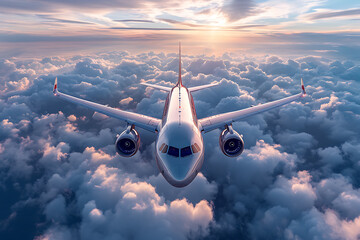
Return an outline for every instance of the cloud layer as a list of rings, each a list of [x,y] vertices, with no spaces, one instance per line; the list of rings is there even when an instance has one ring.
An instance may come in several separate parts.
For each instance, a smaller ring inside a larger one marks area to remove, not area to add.
[[[169,185],[158,172],[154,157],[154,134],[139,130],[142,144],[138,153],[130,159],[117,156],[113,145],[117,134],[124,130],[124,123],[53,98],[51,91],[54,78],[58,75],[60,91],[115,107],[160,118],[166,93],[138,85],[142,79],[169,86],[176,82],[177,58],[176,54],[152,53],[130,54],[126,52],[108,52],[95,55],[33,59],[1,59],[0,64],[0,185],[2,210],[0,214],[0,238],[73,239],[156,239],[170,238],[175,239],[230,238],[261,239],[358,239],[360,232],[360,170],[358,160],[360,107],[359,86],[360,66],[352,61],[336,61],[314,55],[287,60],[274,55],[263,59],[234,56],[226,53],[220,58],[201,56],[183,55],[183,81],[186,86],[194,86],[219,81],[218,87],[194,93],[195,104],[199,118],[219,113],[244,108],[300,92],[300,78],[304,78],[308,95],[302,102],[295,102],[283,108],[258,115],[234,124],[234,129],[244,135],[245,151],[239,158],[228,158],[223,155],[218,145],[219,130],[204,135],[206,154],[202,172],[187,188],[177,189]],[[15,231],[19,225],[29,226],[22,232]]]

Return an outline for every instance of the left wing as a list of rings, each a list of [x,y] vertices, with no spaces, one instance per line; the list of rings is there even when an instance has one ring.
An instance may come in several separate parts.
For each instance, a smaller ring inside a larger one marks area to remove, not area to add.
[[[306,94],[302,78],[301,80],[302,92],[298,94],[278,100],[271,102],[255,106],[240,110],[221,114],[208,117],[201,119],[199,119],[200,129],[201,131],[208,132],[215,129],[229,125],[233,122],[237,121],[244,118],[254,115],[258,113],[264,112],[269,110],[286,104],[305,96]]]
[[[60,98],[91,109],[95,111],[106,115],[112,117],[125,121],[129,124],[137,126],[144,129],[152,132],[156,132],[159,130],[159,126],[162,120],[155,118],[136,113],[124,111],[119,109],[112,108],[107,106],[77,98],[63,93],[59,92],[57,88],[57,79],[56,77],[53,92],[55,96]]]

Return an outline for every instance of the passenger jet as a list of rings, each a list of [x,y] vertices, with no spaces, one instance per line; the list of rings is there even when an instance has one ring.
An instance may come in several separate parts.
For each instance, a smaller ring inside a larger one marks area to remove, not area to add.
[[[161,119],[121,110],[81,99],[59,92],[57,86],[57,77],[55,81],[53,92],[56,97],[75,103],[95,111],[127,122],[127,127],[117,138],[115,145],[116,150],[119,155],[126,157],[131,157],[138,151],[140,143],[140,137],[136,128],[141,128],[157,134],[155,148],[156,160],[159,171],[170,184],[176,187],[184,187],[191,183],[201,169],[204,159],[204,152],[203,135],[208,132],[219,128],[221,132],[219,139],[219,144],[222,151],[227,157],[235,157],[240,155],[244,149],[244,142],[241,135],[233,129],[232,123],[253,115],[259,113],[284,105],[305,96],[306,94],[302,78],[301,83],[302,91],[295,95],[271,102],[239,110],[198,119],[197,116],[192,93],[204,89],[218,85],[220,83],[215,83],[199,86],[186,88],[182,83],[181,72],[181,46],[179,43],[179,72],[177,84],[173,88],[143,82],[140,84],[167,92],[168,93]]]

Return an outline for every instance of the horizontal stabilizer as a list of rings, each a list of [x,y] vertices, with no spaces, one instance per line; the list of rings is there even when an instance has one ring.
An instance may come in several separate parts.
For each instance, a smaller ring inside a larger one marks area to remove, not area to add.
[[[156,85],[154,84],[150,84],[145,82],[141,82],[140,84],[150,87],[161,90],[168,92],[170,92],[172,88],[163,86]]]
[[[216,83],[215,83],[204,85],[193,87],[188,88],[189,91],[192,92],[198,91],[204,89],[216,86],[220,83],[218,82]]]

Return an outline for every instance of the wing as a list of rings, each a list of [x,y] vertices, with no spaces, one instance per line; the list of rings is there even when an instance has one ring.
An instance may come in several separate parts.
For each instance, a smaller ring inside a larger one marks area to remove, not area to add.
[[[194,87],[190,87],[187,89],[191,92],[193,92],[208,88],[216,86],[220,83],[218,82],[216,83],[215,83],[204,85]]]
[[[199,120],[200,126],[200,130],[206,132],[219,128],[223,127],[241,119],[254,115],[258,113],[264,112],[280,106],[284,105],[300,98],[304,97],[306,94],[304,86],[302,79],[301,80],[302,92],[298,94],[278,100],[271,102],[255,106],[240,110],[226,113],[204,118]]]
[[[151,84],[143,82],[141,83],[140,84],[151,87],[157,89],[162,90],[168,92],[170,92],[172,88],[163,86],[155,85],[156,84]]]
[[[159,129],[159,125],[161,122],[161,120],[156,118],[151,117],[135,113],[113,108],[103,105],[88,101],[78,98],[59,92],[57,88],[57,79],[56,77],[53,91],[54,95],[59,98],[88,108],[100,113],[104,114],[108,116],[122,120],[128,123],[152,132],[157,132]]]

